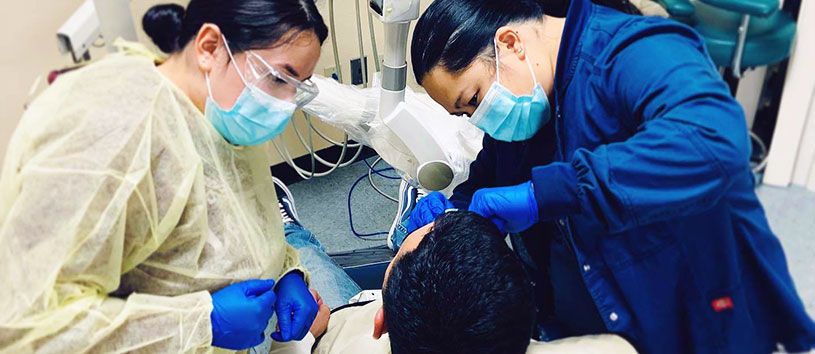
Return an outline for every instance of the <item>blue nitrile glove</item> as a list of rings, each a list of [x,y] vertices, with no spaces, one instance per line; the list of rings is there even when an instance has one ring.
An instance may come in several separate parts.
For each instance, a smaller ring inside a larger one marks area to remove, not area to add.
[[[278,330],[272,334],[271,338],[278,342],[286,342],[294,340],[302,340],[307,334],[318,312],[319,307],[316,301],[306,285],[302,274],[294,272],[289,273],[279,280],[278,286],[276,290],[277,296],[277,301],[275,306],[278,322]]]
[[[539,213],[532,182],[527,182],[516,186],[480,189],[473,195],[469,210],[479,214],[493,221],[503,233],[517,233],[527,230],[539,221]]]
[[[409,234],[435,221],[438,216],[443,214],[448,210],[456,207],[440,192],[433,192],[418,201],[417,204],[411,213],[407,226],[408,235]]]
[[[213,309],[211,313],[212,335],[212,346],[233,350],[244,350],[261,344],[265,340],[264,332],[274,312],[274,307],[277,295],[273,291],[275,280],[249,280],[228,286],[212,295]]]

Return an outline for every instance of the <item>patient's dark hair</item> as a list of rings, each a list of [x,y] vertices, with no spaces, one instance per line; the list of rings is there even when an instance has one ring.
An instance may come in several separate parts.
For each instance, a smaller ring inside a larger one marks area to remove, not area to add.
[[[163,4],[154,6],[147,11],[142,20],[143,29],[153,41],[163,52],[171,54],[182,50],[197,34],[203,24],[210,23],[218,26],[235,52],[240,52],[252,49],[263,49],[287,39],[287,35],[310,31],[314,33],[322,44],[328,36],[328,30],[313,0],[190,0],[186,8],[175,4]]]
[[[448,354],[453,353],[482,354],[523,354],[528,346],[535,321],[535,309],[532,286],[518,258],[509,248],[498,230],[490,221],[470,212],[452,212],[438,218],[431,232],[427,234],[415,250],[402,256],[394,264],[383,292],[385,321],[388,325],[392,354]]]

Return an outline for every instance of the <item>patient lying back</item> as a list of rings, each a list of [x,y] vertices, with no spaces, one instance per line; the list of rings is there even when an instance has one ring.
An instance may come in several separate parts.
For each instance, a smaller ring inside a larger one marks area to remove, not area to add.
[[[429,353],[505,354],[578,352],[585,353],[636,353],[625,340],[615,336],[584,337],[549,343],[530,341],[536,321],[536,314],[531,283],[515,253],[507,245],[503,236],[490,221],[468,212],[452,212],[439,217],[434,224],[421,229],[408,236],[385,274],[382,300],[336,310],[332,315],[326,332],[319,340],[312,352],[323,354],[400,354]]]

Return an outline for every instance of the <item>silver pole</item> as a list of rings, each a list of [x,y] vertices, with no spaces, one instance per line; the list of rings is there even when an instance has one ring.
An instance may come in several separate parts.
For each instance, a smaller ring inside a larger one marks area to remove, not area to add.
[[[747,37],[750,21],[750,15],[743,15],[740,26],[738,30],[738,40],[735,51],[733,61],[732,67],[733,71],[733,76],[739,80],[742,76],[742,61],[746,43]]]

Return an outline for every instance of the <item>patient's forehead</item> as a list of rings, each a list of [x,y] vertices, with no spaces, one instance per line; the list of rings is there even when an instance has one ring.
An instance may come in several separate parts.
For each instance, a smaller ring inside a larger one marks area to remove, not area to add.
[[[394,265],[402,256],[415,250],[427,234],[431,232],[434,224],[431,223],[415,231],[406,237],[395,256],[388,266],[384,277],[383,288],[387,282],[392,269]]]
[[[431,223],[415,231],[406,237],[397,254],[397,258],[400,255],[411,252],[416,249],[421,242],[427,234],[431,232],[434,225],[435,224]]]

